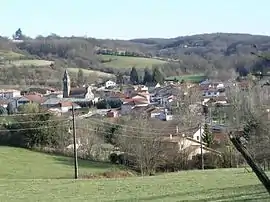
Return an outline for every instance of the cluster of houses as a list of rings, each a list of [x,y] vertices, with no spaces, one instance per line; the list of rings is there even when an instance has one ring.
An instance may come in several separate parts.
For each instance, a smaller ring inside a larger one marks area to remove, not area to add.
[[[157,84],[155,86],[133,85],[127,85],[120,90],[115,82],[111,80],[105,82],[102,86],[88,85],[76,88],[72,88],[68,71],[66,70],[63,77],[63,87],[62,91],[50,88],[30,88],[25,91],[6,89],[0,90],[0,106],[7,108],[8,105],[16,111],[20,105],[28,103],[37,103],[48,110],[59,114],[60,115],[70,111],[72,106],[76,109],[82,109],[84,108],[88,110],[87,114],[90,116],[98,115],[108,117],[108,119],[117,119],[118,117],[132,114],[135,115],[146,115],[156,123],[155,130],[160,127],[165,128],[169,126],[172,130],[165,135],[165,139],[172,144],[176,145],[180,148],[187,147],[193,147],[196,154],[200,152],[201,136],[200,134],[204,132],[204,128],[199,126],[187,134],[179,134],[178,123],[171,109],[174,104],[179,101],[179,90],[183,89],[196,88],[203,98],[203,104],[207,105],[207,103],[212,102],[223,104],[227,104],[226,91],[226,85],[220,82],[212,82],[207,80],[199,84],[168,83],[163,85]],[[122,104],[115,108],[96,109],[97,104],[102,101],[111,102],[117,101]],[[215,141],[222,141],[227,138],[222,133],[222,129],[221,130],[213,132]],[[204,145],[204,152],[208,152],[212,150]],[[198,103],[200,106],[202,103]]]

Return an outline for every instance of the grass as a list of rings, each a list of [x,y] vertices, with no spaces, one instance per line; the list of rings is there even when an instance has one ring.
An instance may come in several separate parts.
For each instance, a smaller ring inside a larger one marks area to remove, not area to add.
[[[15,59],[19,58],[24,57],[24,55],[17,53],[16,53],[12,51],[10,51],[0,50],[0,58],[4,57],[2,58],[5,59]]]
[[[245,172],[243,169],[226,169],[199,171],[185,171],[177,173],[167,174],[144,178],[136,177],[113,179],[103,179],[81,180],[76,181],[69,179],[60,179],[67,177],[72,177],[73,173],[72,166],[72,159],[68,158],[43,154],[22,149],[5,147],[0,147],[0,162],[1,166],[0,173],[0,194],[1,201],[26,201],[28,202],[35,201],[100,201],[191,201],[197,202],[204,201],[269,201],[269,195],[262,186],[254,174]],[[112,168],[109,164],[103,164],[86,161],[80,161],[79,173],[83,172],[101,172]]]
[[[159,59],[148,58],[136,57],[120,56],[104,55],[100,55],[100,59],[104,61],[108,61],[103,63],[106,67],[117,68],[122,68],[129,69],[133,67],[139,68],[152,67],[152,65],[157,65],[166,63],[166,61],[158,60]],[[112,61],[109,61],[110,59]]]
[[[190,75],[174,76],[168,77],[164,80],[172,80],[176,79],[176,80],[180,81],[184,80],[185,81],[198,83],[206,79],[206,76],[202,74],[193,74],[195,75]]]
[[[99,71],[92,70],[86,69],[82,69],[82,70],[85,75],[88,74],[88,75],[91,74],[96,74],[98,76],[103,77],[107,77],[109,78],[114,76],[115,75]],[[79,69],[77,68],[68,68],[69,71],[73,73],[77,73]]]
[[[5,147],[0,147],[0,163],[1,167],[0,174],[0,178],[11,179],[48,179],[46,178],[55,179],[69,179],[73,177],[73,162],[72,158],[60,156],[45,154],[39,152],[35,152],[19,148]],[[93,173],[104,172],[113,170],[119,168],[108,163],[103,163],[81,160],[79,161],[80,167],[80,174],[85,175]]]
[[[45,66],[49,66],[52,62],[53,64],[53,61],[43,60],[39,60],[35,59],[37,60],[14,60],[9,63],[6,63],[6,65],[19,67],[22,66],[31,66],[31,65],[39,67]]]

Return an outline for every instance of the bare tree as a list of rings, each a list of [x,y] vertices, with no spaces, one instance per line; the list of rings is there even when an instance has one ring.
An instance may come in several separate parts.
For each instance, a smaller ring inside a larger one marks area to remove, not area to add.
[[[132,123],[129,127],[125,127],[121,128],[120,134],[118,135],[117,140],[120,151],[125,152],[129,157],[133,159],[135,165],[140,171],[142,175],[151,175],[155,173],[156,169],[160,164],[163,158],[163,149],[160,134],[153,131],[150,126],[147,119],[132,119]]]
[[[101,156],[102,150],[102,144],[104,144],[104,140],[102,135],[101,134],[104,130],[100,131],[100,124],[94,122],[90,122],[86,119],[87,120],[81,120],[77,122],[77,125],[76,130],[77,134],[78,152],[81,158],[99,160],[104,160],[105,156],[106,156],[107,159],[107,155],[102,155]]]
[[[201,123],[202,117],[202,108],[201,103],[202,99],[202,95],[200,91],[197,87],[189,87],[185,85],[185,86],[181,87],[177,96],[177,104],[175,109],[174,107],[174,113],[176,117],[178,117],[179,122],[179,126],[182,128],[180,130],[194,127],[198,126],[199,123]]]
[[[270,123],[269,116],[270,102],[267,94],[268,89],[266,87],[262,88],[260,84],[257,84],[252,81],[249,81],[247,88],[243,90],[236,86],[232,87],[228,92],[228,96],[230,101],[231,106],[228,109],[228,122],[231,129],[243,130],[243,139],[244,143],[253,155],[257,161],[261,161],[266,158],[270,156]]]

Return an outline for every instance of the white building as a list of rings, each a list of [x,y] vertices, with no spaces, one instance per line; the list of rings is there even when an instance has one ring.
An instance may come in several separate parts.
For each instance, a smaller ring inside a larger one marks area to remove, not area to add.
[[[114,87],[116,86],[116,83],[113,81],[109,80],[105,83],[105,87],[107,88]]]
[[[16,97],[21,97],[21,92],[18,90],[9,89],[7,90],[2,89],[1,91],[0,89],[0,98],[6,98],[8,99]]]

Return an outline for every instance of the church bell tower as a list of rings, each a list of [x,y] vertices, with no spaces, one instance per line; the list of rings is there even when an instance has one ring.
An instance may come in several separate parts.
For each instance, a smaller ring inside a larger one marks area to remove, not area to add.
[[[70,93],[70,84],[71,86],[70,82],[70,78],[67,70],[67,68],[64,73],[63,80],[63,98],[68,98]]]

